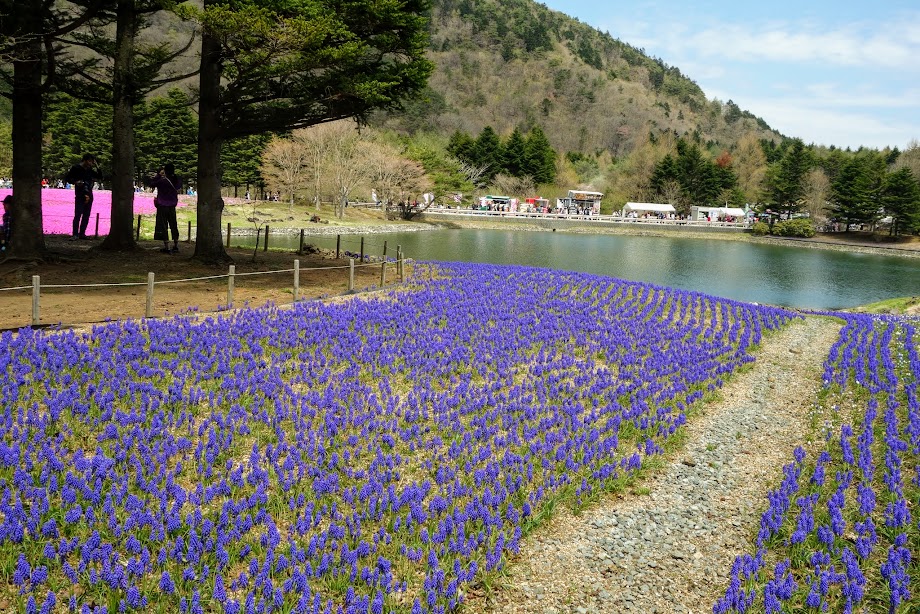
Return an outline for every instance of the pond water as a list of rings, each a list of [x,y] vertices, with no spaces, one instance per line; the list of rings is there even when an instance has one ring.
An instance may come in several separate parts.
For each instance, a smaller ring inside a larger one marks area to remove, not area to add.
[[[585,272],[697,291],[738,300],[802,308],[831,310],[852,307],[890,298],[920,294],[920,259],[906,258],[722,240],[499,230],[454,229],[365,235],[365,254],[380,255],[386,242],[388,255],[393,257],[399,244],[407,256],[419,260],[458,261],[524,265]],[[297,249],[300,237],[271,234],[270,246]],[[341,235],[341,249],[357,253],[360,248],[360,235]],[[307,236],[305,243],[335,249],[336,236]],[[247,238],[235,237],[232,243],[246,245]]]

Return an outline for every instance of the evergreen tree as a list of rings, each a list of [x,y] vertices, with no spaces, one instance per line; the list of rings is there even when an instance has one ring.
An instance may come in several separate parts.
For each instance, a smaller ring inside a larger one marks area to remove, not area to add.
[[[468,164],[476,164],[475,155],[475,146],[476,142],[469,134],[458,129],[450,137],[447,147],[447,151],[457,159]]]
[[[151,24],[149,16],[176,8],[176,0],[116,0],[108,3],[88,28],[75,30],[64,42],[79,50],[64,58],[62,63],[70,77],[59,81],[59,88],[80,99],[101,102],[111,106],[112,120],[112,160],[110,179],[112,194],[110,231],[100,248],[111,250],[130,250],[135,248],[134,231],[134,191],[136,164],[135,106],[141,104],[147,94],[165,85],[185,79],[195,74],[171,70],[170,63],[185,52],[195,38],[191,33],[184,38],[185,46],[175,46],[167,37],[145,38],[142,34]]]
[[[535,184],[549,184],[555,182],[556,172],[556,152],[552,147],[542,129],[538,126],[533,126],[525,142],[522,171],[522,176],[529,176],[533,178]]]
[[[476,165],[487,168],[485,174],[490,180],[503,169],[503,151],[499,138],[491,126],[486,126],[480,133],[475,142],[473,150],[473,155]]]
[[[715,164],[705,159],[698,145],[694,143],[689,145],[682,141],[678,141],[678,156],[676,162],[678,177],[684,196],[688,204],[697,205],[704,205],[709,204],[715,200],[723,189],[722,181],[716,170]]]
[[[266,147],[271,138],[271,134],[258,134],[233,139],[225,142],[221,155],[223,184],[229,186],[233,186],[235,190],[240,186],[262,185],[262,176],[260,170],[262,157]]]
[[[677,163],[674,157],[669,153],[664,156],[656,165],[650,181],[650,185],[655,192],[661,194],[669,183],[674,182],[679,182],[679,173]]]
[[[806,186],[806,178],[814,163],[812,154],[805,146],[803,141],[797,138],[791,141],[782,157],[768,168],[767,176],[768,192],[771,202],[781,211],[791,214],[798,211],[804,198]]]
[[[854,157],[843,166],[831,188],[832,197],[829,209],[834,218],[844,223],[848,232],[850,224],[858,224],[871,222],[877,214],[878,210],[873,198],[873,185],[865,157]]]
[[[883,186],[881,200],[884,209],[893,219],[892,234],[897,235],[903,232],[915,233],[920,231],[920,186],[909,168],[902,168],[886,176]]]
[[[401,100],[422,90],[433,67],[425,57],[428,40],[427,14],[431,6],[429,0],[407,0],[397,3],[357,1],[345,3],[323,0],[304,2],[297,0],[204,0],[200,19],[202,27],[199,89],[198,182],[198,236],[194,258],[207,262],[228,261],[221,234],[221,151],[226,140],[249,135],[297,129],[344,118],[366,119],[373,110],[401,108]]]
[[[165,162],[172,162],[175,166],[177,174],[185,179],[187,185],[197,174],[197,119],[192,111],[189,96],[181,90],[173,88],[163,97],[158,97],[147,101],[136,107],[135,138],[136,151],[135,160],[137,179],[142,180],[148,173],[157,171]]]
[[[97,156],[99,165],[104,170],[110,168],[111,152],[112,117],[110,107],[99,103],[89,103],[81,101],[62,93],[58,93],[50,98],[44,110],[44,128],[42,154],[42,163],[44,175],[50,179],[62,178],[68,171],[72,165],[78,163],[83,153],[91,153]]]
[[[516,126],[503,147],[504,159],[503,164],[504,172],[514,177],[519,177],[523,176],[524,159],[526,142],[522,134]]]
[[[91,19],[110,2],[101,0],[62,0],[54,2],[43,0],[0,0],[0,70],[5,87],[0,88],[0,94],[11,101],[12,119],[12,172],[13,188],[16,195],[11,212],[12,222],[16,229],[10,241],[10,257],[29,260],[44,257],[45,247],[42,219],[41,187],[42,171],[42,117],[43,99],[55,77],[60,38]]]

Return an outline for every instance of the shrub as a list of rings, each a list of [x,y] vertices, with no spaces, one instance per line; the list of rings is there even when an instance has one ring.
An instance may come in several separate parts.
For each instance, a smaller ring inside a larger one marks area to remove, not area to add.
[[[769,225],[765,222],[758,221],[752,225],[752,233],[757,236],[762,236],[770,234],[770,230]]]
[[[809,218],[801,218],[797,219],[786,220],[776,223],[773,230],[773,234],[786,237],[802,237],[809,238],[815,236],[816,232],[814,222]]]

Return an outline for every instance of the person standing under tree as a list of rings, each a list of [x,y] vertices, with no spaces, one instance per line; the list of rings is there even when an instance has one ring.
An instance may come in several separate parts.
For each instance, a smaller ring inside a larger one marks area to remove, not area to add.
[[[0,225],[0,251],[6,251],[10,241],[12,233],[11,221],[12,217],[10,209],[13,204],[13,195],[6,195],[2,202],[3,208],[2,221],[2,225]]]
[[[93,185],[95,181],[100,181],[104,178],[98,168],[95,156],[91,154],[84,154],[80,163],[73,165],[64,178],[66,182],[74,185],[75,195],[75,210],[73,222],[73,231],[72,240],[87,239],[86,232],[91,212],[93,200]]]
[[[157,195],[154,201],[156,208],[156,218],[154,239],[163,241],[163,247],[160,251],[164,253],[178,253],[178,242],[179,234],[176,213],[178,202],[178,196],[182,186],[182,179],[176,175],[173,163],[166,163],[159,173],[149,178],[149,184],[157,189]],[[172,249],[169,248],[167,226],[171,232],[173,243]]]

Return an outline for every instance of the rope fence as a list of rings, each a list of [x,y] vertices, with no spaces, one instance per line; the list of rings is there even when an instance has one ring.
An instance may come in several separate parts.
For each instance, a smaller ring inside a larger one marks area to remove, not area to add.
[[[227,291],[226,310],[233,307],[236,278],[293,273],[292,297],[294,304],[300,300],[300,259],[294,259],[294,268],[265,271],[243,272],[237,273],[235,265],[230,265],[226,274],[190,278],[156,281],[154,272],[148,272],[147,282],[131,282],[84,284],[42,284],[39,275],[32,275],[32,285],[0,288],[0,293],[27,290],[32,290],[31,324],[34,328],[41,325],[41,290],[129,287],[146,287],[146,295],[145,318],[154,318],[155,294],[155,286],[227,279]],[[356,263],[354,258],[349,258],[349,265],[311,268],[305,270],[310,272],[336,270],[348,270],[346,295],[355,293],[355,269],[380,268],[380,288],[384,288],[386,284],[388,266],[395,266],[397,279],[402,284],[405,280],[405,264],[408,260],[402,252],[401,246],[397,245],[396,259],[384,259],[379,262]]]

